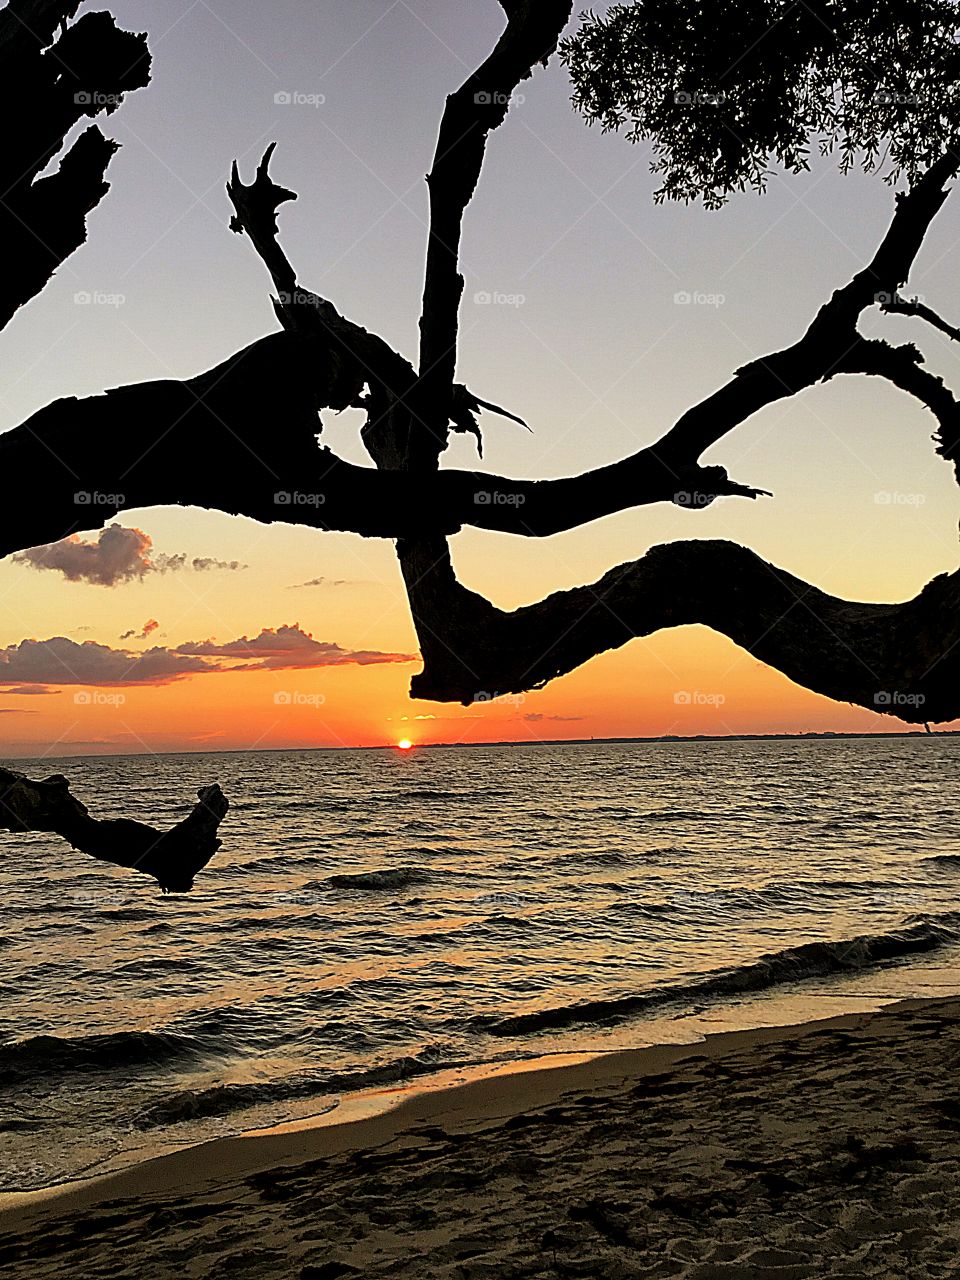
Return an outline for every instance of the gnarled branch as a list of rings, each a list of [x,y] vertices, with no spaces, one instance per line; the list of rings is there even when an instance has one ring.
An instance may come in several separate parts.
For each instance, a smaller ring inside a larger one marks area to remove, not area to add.
[[[88,13],[69,26],[81,0],[11,0],[0,13],[0,77],[6,102],[21,106],[0,150],[0,240],[4,246],[5,268],[0,286],[0,328],[7,324],[17,309],[41,291],[58,267],[86,240],[86,217],[110,189],[103,176],[118,144],[106,139],[96,126],[85,130],[61,160],[58,170],[45,179],[37,177],[62,147],[68,133],[80,120],[114,112],[126,93],[145,86],[150,80],[150,60],[145,38],[118,29],[110,13]]]
[[[779,400],[787,398],[829,376],[845,358],[850,348],[861,340],[855,325],[864,311],[896,293],[908,277],[927,230],[946,199],[945,184],[955,175],[960,160],[953,152],[936,163],[908,192],[898,194],[895,215],[872,261],[861,270],[822,307],[801,339],[785,350],[760,357],[740,369],[731,381],[684,414],[658,446],[665,457],[698,458],[712,445],[759,410]]]
[[[553,594],[541,602],[505,613],[458,582],[441,539],[401,546],[401,558],[425,666],[411,684],[415,696],[437,701],[465,703],[538,688],[601,653],[662,629],[698,623],[724,635],[757,658],[812,691],[916,724],[960,717],[960,572],[937,577],[914,599],[901,604],[871,604],[841,600],[767,562],[748,549],[726,541],[694,541],[654,547],[642,559],[615,567],[593,584]]]
[[[186,892],[192,889],[194,878],[222,844],[216,833],[229,808],[228,803],[217,783],[198,790],[198,803],[187,817],[166,833],[141,822],[124,819],[95,820],[84,805],[70,793],[67,779],[59,774],[37,782],[15,772],[0,768],[0,829],[12,832],[47,832],[59,835],[78,850],[96,859],[141,872],[156,879],[164,892]]]
[[[42,477],[42,492],[31,504],[0,506],[0,555],[57,540],[74,532],[102,527],[121,512],[152,506],[195,506],[256,519],[385,538],[457,532],[464,525],[529,536],[545,536],[632,506],[671,500],[698,512],[716,496],[756,496],[757,491],[730,481],[721,467],[690,467],[678,475],[649,450],[576,477],[540,481],[520,480],[478,471],[407,472],[356,466],[317,446],[318,407],[343,399],[344,368],[338,343],[294,333],[283,333],[261,340],[218,367],[186,382],[160,381],[116,389],[95,397],[55,401],[0,438],[0,469],[7,476]]]
[[[464,213],[474,194],[482,168],[488,134],[502,124],[518,86],[555,52],[561,33],[572,12],[572,0],[500,0],[509,21],[491,54],[457,91],[447,98],[428,184],[430,203],[430,225],[420,326],[421,335],[417,397],[421,427],[411,461],[436,465],[436,457],[446,446],[448,408],[455,380],[459,311],[464,284],[458,265]]]

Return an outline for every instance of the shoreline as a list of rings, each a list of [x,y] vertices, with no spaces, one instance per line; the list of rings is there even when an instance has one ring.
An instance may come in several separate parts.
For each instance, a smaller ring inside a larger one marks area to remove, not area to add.
[[[671,1063],[700,1050],[706,1041],[723,1044],[733,1037],[745,1037],[747,1043],[762,1033],[787,1034],[811,1026],[867,1016],[893,1007],[960,997],[960,980],[953,966],[942,968],[939,957],[931,963],[913,957],[912,966],[872,970],[814,987],[815,979],[801,979],[785,988],[742,993],[731,1000],[711,1000],[697,1009],[667,1005],[658,1013],[635,1021],[627,1045],[616,1035],[617,1028],[565,1029],[552,1047],[514,1057],[497,1057],[451,1066],[317,1098],[297,1114],[212,1135],[160,1139],[152,1149],[122,1150],[54,1183],[23,1191],[0,1190],[0,1234],[5,1213],[77,1197],[78,1202],[95,1203],[99,1187],[118,1185],[129,1176],[135,1183],[139,1172],[172,1160],[171,1169],[190,1164],[196,1152],[201,1165],[224,1144],[323,1130],[318,1149],[342,1149],[332,1131],[364,1122],[389,1124],[391,1114],[414,1102],[427,1113],[432,1099],[438,1100],[478,1085],[503,1086],[509,1097],[509,1077],[520,1075],[553,1081],[553,1073],[618,1058],[641,1074],[648,1054],[652,1062],[667,1053]],[[612,1034],[611,1042],[603,1043],[603,1034]],[[906,969],[908,983],[898,980]]]
[[[701,1147],[699,1108],[691,1115],[687,1094],[702,1095],[704,1122],[726,1098],[724,1081],[742,1076],[748,1083],[750,1125],[769,1130],[778,1108],[792,1109],[796,1100],[769,1064],[812,1059],[797,1084],[807,1088],[821,1074],[885,1094],[894,1071],[907,1078],[923,1069],[926,1055],[946,1065],[943,1045],[931,1043],[950,1031],[960,1049],[960,996],[897,1000],[875,1011],[848,1013],[792,1025],[718,1032],[696,1042],[571,1056],[563,1063],[541,1058],[498,1066],[470,1079],[455,1071],[446,1089],[419,1083],[346,1097],[335,1112],[180,1149],[108,1175],[39,1192],[9,1193],[0,1198],[0,1261],[30,1261],[43,1238],[62,1239],[56,1252],[75,1273],[99,1274],[88,1256],[78,1265],[71,1255],[110,1250],[112,1237],[147,1216],[189,1221],[193,1206],[204,1203],[213,1219],[232,1224],[241,1204],[252,1196],[264,1231],[273,1231],[274,1206],[296,1203],[299,1193],[280,1192],[288,1182],[315,1206],[323,1197],[324,1177],[315,1171],[328,1168],[363,1184],[362,1168],[371,1163],[382,1170],[387,1218],[413,1154],[438,1150],[454,1169],[459,1155],[477,1145],[500,1155],[516,1134],[553,1126],[604,1168],[604,1152],[596,1137],[611,1127],[619,1138],[645,1119],[647,1108],[631,1100],[662,1097],[671,1122],[686,1134],[685,1156]],[[862,1127],[870,1110],[842,1110],[842,1122],[830,1121],[827,1132],[843,1141],[843,1123]],[[915,1088],[885,1100],[887,1113],[914,1100]],[[872,1068],[850,1078],[848,1056],[856,1051]],[[441,1182],[437,1209],[455,1208],[460,1193],[445,1196],[446,1176]],[[570,1182],[573,1198],[577,1171],[566,1162],[552,1173]],[[77,1226],[92,1216],[103,1228],[103,1238]],[[377,1256],[361,1261],[362,1274],[380,1274]],[[878,1110],[866,1136],[855,1140],[869,1147],[882,1115]],[[460,1276],[458,1270],[413,1270],[410,1275]],[[668,1180],[672,1170],[657,1158],[651,1173]],[[649,1140],[639,1146],[638,1170],[650,1159]],[[363,1251],[356,1241],[344,1265],[353,1267]],[[565,1219],[565,1194],[558,1190],[553,1208]],[[792,1126],[812,1125],[816,1117],[793,1116]],[[580,1145],[576,1130],[590,1116],[590,1125]],[[800,1272],[783,1272],[781,1280],[799,1280]],[[248,1274],[298,1274],[269,1269]],[[949,1077],[942,1075],[942,1093],[949,1093]],[[543,1161],[542,1143],[530,1158]],[[605,1196],[604,1186],[596,1184],[593,1195]],[[840,1106],[829,1090],[824,1101]],[[491,1270],[476,1275],[507,1275]]]

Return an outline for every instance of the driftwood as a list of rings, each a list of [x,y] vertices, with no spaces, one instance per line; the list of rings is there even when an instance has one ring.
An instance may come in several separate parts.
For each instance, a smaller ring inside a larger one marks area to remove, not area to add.
[[[195,877],[222,844],[216,832],[228,809],[228,803],[217,783],[199,789],[197,804],[187,817],[166,833],[140,822],[124,819],[95,820],[84,805],[70,793],[68,780],[59,774],[37,782],[20,774],[0,768],[0,829],[16,833],[45,832],[58,834],[78,850],[97,859],[153,876],[164,892],[189,892]]]

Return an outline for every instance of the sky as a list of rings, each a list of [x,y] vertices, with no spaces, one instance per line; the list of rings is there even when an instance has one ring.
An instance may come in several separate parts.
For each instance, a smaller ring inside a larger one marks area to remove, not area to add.
[[[426,229],[428,171],[444,99],[488,53],[503,24],[496,0],[461,6],[441,0],[110,0],[120,26],[149,33],[155,76],[100,125],[123,145],[108,171],[112,189],[89,220],[89,240],[0,334],[0,429],[9,429],[52,400],[151,379],[190,377],[276,328],[265,272],[245,238],[230,234],[225,181],[235,156],[248,179],[266,144],[277,141],[273,176],[300,196],[280,213],[282,240],[302,283],[415,357]],[[0,561],[0,644],[11,680],[0,684],[0,753],[8,757],[452,741],[898,729],[899,721],[812,695],[705,628],[689,627],[637,640],[522,698],[464,708],[409,700],[418,647],[391,544],[193,510],[124,511],[107,541],[78,529],[82,547]],[[748,360],[796,340],[829,294],[869,259],[891,218],[893,193],[878,177],[842,176],[826,161],[800,177],[773,175],[766,195],[737,195],[720,211],[654,203],[648,148],[587,127],[572,109],[567,75],[557,60],[523,85],[503,127],[491,137],[479,191],[465,218],[460,376],[476,393],[524,416],[533,434],[501,419],[486,419],[484,469],[515,476],[565,476],[616,460],[651,442]],[[657,544],[684,538],[731,538],[822,589],[858,601],[909,599],[935,574],[957,568],[958,494],[949,466],[934,454],[931,417],[889,385],[841,377],[758,414],[704,456],[776,496],[756,502],[725,500],[697,513],[662,504],[626,512],[542,541],[467,530],[451,541],[460,580],[508,609],[590,581]],[[951,316],[960,256],[960,209],[949,202],[928,236],[908,291]],[[920,342],[933,371],[956,376],[958,349],[914,320],[867,315],[863,333]],[[324,442],[355,462],[370,463],[359,441],[360,414],[324,415]],[[476,467],[473,442],[456,437],[443,465]]]

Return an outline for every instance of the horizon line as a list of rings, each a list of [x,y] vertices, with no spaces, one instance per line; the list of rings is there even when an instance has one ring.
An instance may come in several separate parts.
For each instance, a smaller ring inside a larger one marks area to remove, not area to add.
[[[682,743],[757,741],[801,741],[952,737],[960,736],[960,729],[939,730],[905,729],[897,731],[817,731],[727,734],[620,736],[603,737],[439,742],[412,743],[412,750],[460,749],[500,747],[532,747],[644,743],[652,745]],[[255,754],[319,751],[399,751],[395,741],[378,744],[295,746],[281,747],[243,747],[195,750],[186,749],[86,752],[68,756],[58,755],[10,756],[0,754],[0,759],[11,761],[41,761],[45,760],[139,758],[153,756]]]

